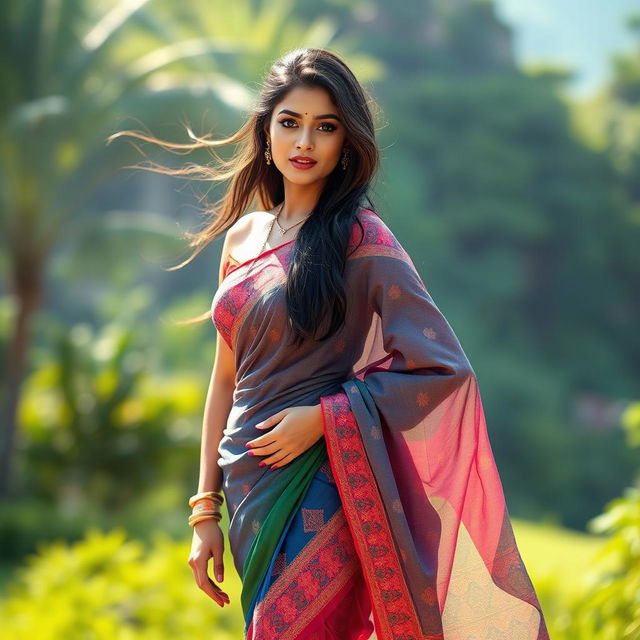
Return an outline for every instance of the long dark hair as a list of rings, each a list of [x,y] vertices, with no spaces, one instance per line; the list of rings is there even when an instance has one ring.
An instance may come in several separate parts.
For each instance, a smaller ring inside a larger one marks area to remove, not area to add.
[[[155,143],[170,151],[183,152],[207,146],[217,162],[217,167],[190,164],[179,169],[172,169],[155,164],[137,167],[171,175],[194,176],[207,180],[231,180],[223,198],[203,211],[208,221],[201,231],[185,234],[195,250],[189,258],[169,270],[182,268],[192,260],[215,238],[235,223],[248,207],[257,204],[260,209],[271,209],[284,198],[283,176],[273,163],[265,163],[266,135],[274,107],[295,87],[322,87],[327,90],[336,106],[346,130],[345,146],[348,150],[348,167],[343,171],[340,161],[329,176],[317,203],[297,234],[286,284],[286,303],[294,343],[299,346],[305,338],[324,340],[333,335],[344,324],[346,309],[344,278],[347,246],[352,226],[360,207],[374,208],[369,192],[380,163],[379,151],[375,138],[375,124],[370,105],[379,113],[379,108],[358,81],[344,61],[327,49],[299,48],[287,53],[275,62],[267,73],[247,121],[235,134],[228,138],[215,140],[188,132],[195,142],[187,144],[170,143],[140,132],[128,130],[115,133],[108,140],[124,135]],[[213,147],[239,142],[238,152],[229,160],[220,159]],[[211,318],[209,310],[201,315],[180,323],[189,324]],[[320,338],[316,337],[323,325],[328,328]]]

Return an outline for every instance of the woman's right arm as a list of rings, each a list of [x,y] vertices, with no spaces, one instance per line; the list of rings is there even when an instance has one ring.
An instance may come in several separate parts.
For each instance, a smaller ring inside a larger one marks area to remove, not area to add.
[[[197,492],[210,491],[220,491],[222,486],[222,472],[218,464],[218,449],[232,404],[236,381],[235,356],[225,341],[218,333],[214,363],[206,398],[204,410],[201,444],[199,482]],[[194,526],[192,546],[188,562],[192,568],[197,585],[221,606],[229,602],[229,596],[214,583],[208,574],[208,560],[213,557],[216,580],[222,582],[224,575],[223,557],[224,549],[224,540],[223,533],[216,520],[210,518],[201,521]],[[219,283],[222,282],[226,262],[229,254],[230,234],[226,233],[219,270]]]

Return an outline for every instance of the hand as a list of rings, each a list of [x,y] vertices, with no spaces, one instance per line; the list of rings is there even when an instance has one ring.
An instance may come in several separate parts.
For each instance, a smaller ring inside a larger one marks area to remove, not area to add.
[[[298,406],[286,408],[261,422],[256,424],[256,428],[263,429],[274,427],[268,432],[247,443],[247,447],[251,447],[250,455],[269,455],[262,462],[272,468],[277,468],[287,464],[312,446],[324,435],[321,411],[321,404],[306,406]]]
[[[211,556],[214,561],[214,567],[218,582],[222,582],[224,577],[223,557],[224,545],[224,538],[223,533],[215,519],[205,519],[195,524],[190,555],[188,561],[192,568],[197,585],[218,604],[222,607],[230,602],[229,596],[212,581],[208,573],[208,561]]]

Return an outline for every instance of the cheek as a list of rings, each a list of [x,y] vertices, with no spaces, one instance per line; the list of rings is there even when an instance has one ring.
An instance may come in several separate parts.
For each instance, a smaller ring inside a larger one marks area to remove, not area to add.
[[[335,161],[340,158],[342,152],[343,142],[342,138],[334,137],[336,138],[326,139],[319,147],[322,152],[322,156],[328,160]]]

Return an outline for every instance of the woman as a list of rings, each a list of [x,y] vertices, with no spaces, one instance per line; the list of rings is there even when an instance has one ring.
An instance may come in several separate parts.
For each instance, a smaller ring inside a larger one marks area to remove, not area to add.
[[[241,578],[246,639],[485,639],[492,638],[546,640],[548,636],[541,608],[517,548],[489,441],[476,376],[456,336],[427,291],[408,254],[367,198],[379,161],[369,97],[343,61],[324,49],[300,49],[289,53],[271,67],[250,119],[235,137],[219,141],[198,138],[192,147],[245,141],[237,157],[224,163],[233,179],[212,224],[194,238],[199,250],[226,228],[218,285],[210,309],[218,334],[217,351],[205,409],[199,487],[192,499],[194,536],[189,559],[197,584],[222,607],[230,599],[207,574],[208,559],[213,558],[218,583],[222,582],[223,534],[218,524],[220,503],[225,500],[230,520],[228,535],[235,566]],[[262,209],[240,216],[256,194]],[[204,173],[215,180],[224,174]]]

